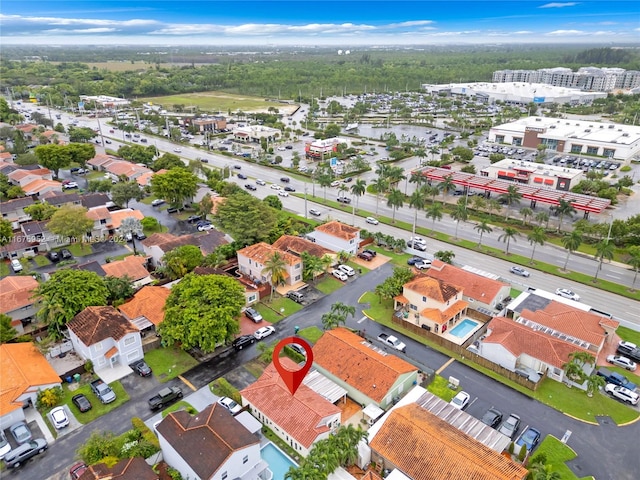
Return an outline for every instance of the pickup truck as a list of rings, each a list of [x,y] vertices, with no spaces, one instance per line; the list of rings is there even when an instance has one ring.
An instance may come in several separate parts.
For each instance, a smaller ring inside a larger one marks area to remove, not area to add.
[[[105,383],[100,379],[92,381],[90,385],[92,390],[102,403],[105,404],[110,403],[116,400],[116,396],[112,389]]]
[[[178,399],[182,398],[183,394],[181,389],[177,387],[166,387],[161,390],[154,396],[148,400],[149,405],[151,410],[155,410],[160,409],[164,407]]]
[[[599,376],[603,377],[608,384],[612,384],[624,387],[632,391],[636,390],[636,385],[628,380],[626,377],[616,372],[612,372],[605,368],[599,368],[596,373]]]
[[[386,345],[391,347],[402,352],[406,352],[406,345],[394,336],[389,335],[384,333],[382,333],[376,338],[380,341]]]

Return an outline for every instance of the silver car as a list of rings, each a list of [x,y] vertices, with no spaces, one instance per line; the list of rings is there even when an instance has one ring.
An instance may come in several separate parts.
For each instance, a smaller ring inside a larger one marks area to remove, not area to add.
[[[523,277],[529,277],[530,273],[525,269],[519,266],[513,266],[510,268],[510,272]]]

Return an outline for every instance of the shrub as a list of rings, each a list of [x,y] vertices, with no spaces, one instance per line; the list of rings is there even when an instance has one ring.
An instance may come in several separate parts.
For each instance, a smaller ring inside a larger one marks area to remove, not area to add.
[[[62,400],[64,396],[63,388],[59,387],[55,387],[44,390],[38,392],[36,405],[38,409],[45,409],[53,407],[59,404]]]
[[[515,447],[515,443],[513,441],[509,444],[508,448],[508,452],[512,455],[513,455]]]
[[[527,448],[525,444],[523,444],[520,449],[518,456],[519,461],[522,462],[523,462],[526,456],[527,452]]]
[[[76,451],[78,455],[86,464],[91,465],[104,461],[109,457],[113,457],[119,460],[120,447],[120,443],[117,437],[111,432],[103,432],[95,431],[84,444],[79,447]]]
[[[179,471],[172,467],[168,467],[167,469],[167,473],[168,473],[172,480],[183,480],[183,478],[181,475]]]
[[[87,373],[93,373],[93,369],[94,369],[93,363],[91,360],[87,360],[84,365],[84,368]]]
[[[239,404],[241,404],[241,398],[238,390],[230,384],[225,378],[220,378],[211,383],[211,388],[213,393],[219,396],[226,396],[231,398]]]
[[[158,438],[149,427],[145,424],[143,420],[137,417],[132,417],[132,424],[133,428],[141,433],[142,439],[152,445],[158,450],[160,449],[160,446]]]

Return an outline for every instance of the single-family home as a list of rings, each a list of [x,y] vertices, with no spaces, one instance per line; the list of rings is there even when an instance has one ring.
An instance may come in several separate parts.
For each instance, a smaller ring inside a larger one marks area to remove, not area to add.
[[[81,480],[157,480],[160,478],[150,465],[141,457],[135,457],[122,459],[110,468],[105,463],[90,465],[80,478]]]
[[[273,243],[273,247],[279,250],[301,257],[302,253],[306,252],[311,255],[322,259],[325,255],[330,257],[333,261],[337,256],[336,252],[304,238],[302,237],[290,235],[283,235]]]
[[[40,168],[35,170],[29,170],[19,169],[12,172],[8,175],[9,180],[11,184],[19,186],[24,189],[25,186],[32,182],[36,180],[53,180],[51,170],[44,168]]]
[[[113,229],[119,229],[123,219],[128,218],[134,218],[138,220],[142,220],[144,218],[144,214],[140,210],[129,208],[111,211],[111,224]]]
[[[38,243],[37,252],[45,252],[58,247],[70,244],[70,238],[51,233],[47,228],[48,220],[45,221],[31,221],[23,223],[19,226],[21,230],[30,243]]]
[[[105,154],[98,154],[86,163],[94,170],[101,171],[106,171],[107,166],[114,161],[121,160],[117,157]]]
[[[34,196],[39,197],[48,193],[53,192],[62,192],[62,184],[56,181],[45,179],[36,179],[21,187],[27,196]]]
[[[112,220],[112,212],[105,206],[101,206],[88,209],[86,214],[88,218],[94,221],[94,225],[89,235],[94,238],[105,238],[114,233],[115,233]]]
[[[38,241],[26,236],[22,231],[14,232],[12,240],[6,245],[0,248],[0,258],[14,258],[18,259],[22,257],[34,257],[38,252],[40,242]]]
[[[495,311],[496,305],[506,298],[510,295],[510,285],[491,277],[476,269],[471,270],[464,268],[459,268],[436,259],[432,261],[431,268],[425,271],[427,276],[439,279],[450,284],[462,287],[462,299],[469,303],[469,308],[480,311],[491,312]]]
[[[143,335],[147,329],[156,330],[164,318],[164,307],[167,299],[170,293],[170,289],[165,287],[147,285],[134,294],[133,298],[117,308],[134,324],[138,326],[143,326],[141,331]]]
[[[337,221],[331,221],[316,227],[311,233],[307,234],[307,238],[316,243],[326,248],[338,253],[342,251],[347,252],[356,256],[360,241],[360,228],[350,226]]]
[[[81,203],[80,195],[75,192],[68,193],[58,192],[48,192],[40,197],[40,200],[49,204],[53,206],[60,207],[64,205],[80,205]]]
[[[164,460],[181,473],[182,477],[194,480],[230,480],[244,478],[269,478],[268,464],[261,459],[260,438],[246,428],[224,407],[215,402],[193,417],[183,410],[170,413],[158,424],[156,428]]]
[[[40,390],[44,390],[61,385],[61,379],[36,346],[32,343],[5,343],[0,346],[0,395],[0,429],[5,429],[17,422],[25,419],[23,407],[36,405],[37,395]]]
[[[325,439],[340,426],[341,410],[303,383],[292,395],[272,362],[264,371],[258,380],[241,391],[242,401],[243,406],[249,406],[253,415],[262,423],[268,427],[288,445],[305,457],[317,441]],[[297,364],[288,358],[284,357],[279,360],[281,365],[288,370],[295,371],[299,368]]]
[[[404,360],[379,348],[345,328],[336,328],[325,332],[313,347],[314,361],[314,367],[322,374],[346,390],[349,397],[358,403],[364,405],[374,404],[380,408],[384,409],[391,405],[396,397],[401,396],[411,388],[417,380],[418,369]]]
[[[80,196],[80,201],[83,207],[89,209],[102,206],[106,206],[107,208],[111,208],[115,206],[115,205],[106,193],[86,193]]]
[[[155,172],[150,170],[141,174],[135,179],[139,186],[142,187],[151,186],[151,180],[154,175],[163,174],[169,171],[165,169],[161,169]]]
[[[464,317],[469,303],[463,300],[463,289],[439,279],[424,275],[418,275],[403,286],[403,292],[394,298],[394,305],[395,315],[407,322],[421,327],[436,334],[443,334]]]
[[[24,333],[24,327],[32,322],[39,308],[40,301],[34,296],[34,291],[38,288],[39,284],[32,276],[28,275],[22,276],[6,276],[0,280],[0,313],[7,315],[12,319],[11,326],[20,334]]]
[[[237,255],[239,271],[250,278],[265,283],[271,283],[270,273],[265,272],[265,264],[277,253],[283,260],[285,265],[284,280],[285,285],[291,286],[302,281],[303,269],[302,260],[294,255],[280,250],[264,242],[260,242],[237,251]],[[273,286],[277,289],[277,284]]]
[[[75,316],[67,325],[71,341],[77,354],[86,360],[91,360],[97,374],[102,376],[101,371],[112,369],[122,366],[126,366],[137,360],[143,358],[143,352],[140,332],[126,317],[111,306],[92,306],[86,308]]]
[[[455,409],[442,400],[426,392],[424,399],[404,405],[397,405],[371,429],[368,442],[371,450],[371,460],[391,472],[392,478],[409,478],[413,480],[431,480],[435,478],[453,480],[525,480],[529,471],[521,465],[502,455],[502,450],[510,443],[508,438],[490,427],[483,424],[463,411]],[[486,437],[502,446],[499,452],[479,439]],[[432,411],[420,404],[432,402],[436,404]],[[462,430],[473,422],[473,429]]]
[[[12,226],[14,230],[17,229],[20,223],[31,220],[31,216],[24,212],[24,208],[35,203],[34,198],[30,197],[23,197],[10,200],[4,202],[0,202],[0,213],[3,219],[12,222]]]
[[[162,264],[161,260],[167,252],[184,245],[190,245],[199,246],[199,242],[196,236],[188,234],[189,235],[176,236],[169,233],[155,233],[140,242],[146,256],[150,257],[150,263],[155,267],[161,266]]]
[[[105,263],[102,267],[107,276],[110,276],[118,278],[128,277],[134,287],[137,288],[150,284],[153,280],[150,274],[146,268],[148,262],[148,258],[142,256],[130,255],[119,261],[113,261],[109,263]]]
[[[148,167],[143,166],[122,160],[116,160],[105,166],[105,169],[111,178],[116,179],[120,179],[124,178],[128,181],[134,180],[140,176],[151,171]]]

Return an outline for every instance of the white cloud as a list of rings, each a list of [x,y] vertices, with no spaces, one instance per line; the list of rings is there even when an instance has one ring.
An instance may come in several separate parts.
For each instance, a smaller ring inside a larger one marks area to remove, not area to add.
[[[0,14],[0,22],[8,21],[13,23],[20,22],[30,24],[57,25],[88,25],[103,26],[126,27],[134,27],[158,25],[160,23],[154,20],[134,19],[122,21],[115,20],[95,19],[70,18],[50,17],[32,17],[16,15],[6,15]]]
[[[588,32],[587,32],[579,30],[556,30],[551,32],[548,32],[544,35],[551,36],[569,36],[582,35],[586,35],[590,33]]]
[[[42,33],[49,34],[94,34],[109,33],[119,31],[115,28],[89,28],[87,29],[55,29],[43,30]]]
[[[389,24],[384,27],[389,28],[398,28],[415,27],[429,25],[434,23],[433,21],[429,20],[417,20],[415,21],[409,21]]]
[[[540,8],[559,8],[570,7],[575,6],[579,4],[578,2],[566,2],[562,3],[558,2],[553,2],[555,3],[550,3],[537,7]]]

